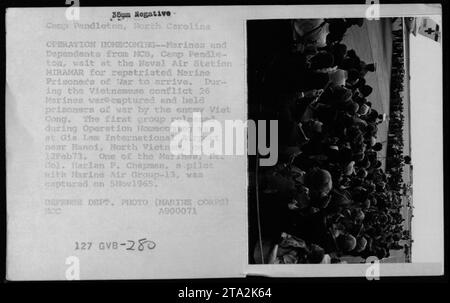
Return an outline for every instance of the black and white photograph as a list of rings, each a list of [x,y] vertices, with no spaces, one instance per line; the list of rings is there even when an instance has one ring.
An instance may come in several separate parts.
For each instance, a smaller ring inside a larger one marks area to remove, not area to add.
[[[435,44],[440,44],[440,31],[436,21],[430,18],[411,18],[399,17],[374,20],[359,18],[252,20],[247,21],[249,118],[256,120],[278,120],[279,161],[272,167],[258,167],[253,159],[249,159],[249,264],[364,263],[368,260],[379,260],[383,263],[410,263],[414,243],[414,208],[415,204],[411,142],[410,89],[410,61],[410,40],[421,34]]]

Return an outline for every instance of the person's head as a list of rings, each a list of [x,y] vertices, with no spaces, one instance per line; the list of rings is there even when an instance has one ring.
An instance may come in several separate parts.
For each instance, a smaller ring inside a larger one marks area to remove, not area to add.
[[[365,237],[358,237],[357,239],[356,248],[355,246],[355,251],[359,253],[365,250],[367,245],[367,241]]]
[[[351,149],[346,147],[344,147],[339,150],[339,158],[341,163],[344,164],[348,164],[351,160],[352,162],[353,154],[353,153]]]
[[[360,189],[363,184],[363,179],[360,178],[356,176],[352,177],[351,178],[351,183],[350,185],[352,188],[358,188]],[[361,192],[356,191],[353,189],[352,192],[352,198],[355,200],[357,200],[360,195]]]
[[[375,184],[372,182],[368,182],[365,186],[367,192],[370,193],[374,192],[376,188]]]
[[[351,90],[345,88],[345,87],[339,86],[335,86],[332,93],[332,97],[335,101],[336,99],[336,103],[341,105],[346,104],[351,101],[352,95],[352,94]]]
[[[312,205],[317,208],[322,209],[327,208],[331,200],[331,195],[327,194],[331,191],[326,192],[328,193],[321,192],[317,192],[312,194],[311,197],[313,201],[312,200]]]
[[[362,104],[359,108],[358,113],[360,116],[364,116],[369,112],[370,108],[367,104]]]
[[[362,179],[357,178],[354,180],[359,180],[360,185],[353,188],[351,194],[354,201],[361,202],[365,201],[369,196],[368,192],[365,189],[362,185]],[[355,185],[357,185],[356,183]]]
[[[362,136],[362,132],[361,131],[358,127],[354,126],[352,126],[346,129],[346,134],[348,137],[350,141],[354,141],[358,138]]]
[[[349,23],[350,27],[352,25],[358,25],[356,26],[361,27],[364,23],[364,19],[362,18],[348,18],[350,19],[346,19],[348,25]]]
[[[404,159],[405,164],[411,164],[411,157],[409,156],[405,156]]]
[[[314,133],[322,133],[323,122],[316,120],[309,120],[307,124],[309,130]]]
[[[365,97],[367,97],[372,93],[373,89],[370,85],[365,85],[360,88],[360,90],[361,94]]]
[[[359,168],[357,171],[357,177],[361,178],[363,179],[367,177],[368,173],[364,168]]]
[[[364,151],[362,149],[358,149],[356,153],[354,153],[353,159],[355,162],[359,162],[363,160],[365,156],[364,155]]]
[[[347,52],[347,46],[344,44],[341,43],[334,45],[333,49],[333,53],[336,53],[341,55],[345,55]]]
[[[356,18],[356,22],[355,20],[357,26],[360,27],[362,27],[364,23],[364,19],[362,18]]]
[[[368,63],[365,67],[366,70],[370,72],[374,72],[376,69],[375,64],[373,63],[369,64]]]
[[[340,249],[344,252],[350,252],[354,250],[356,246],[357,242],[356,238],[353,235],[349,234],[343,234],[345,235],[341,235],[337,238],[337,242]]]
[[[357,57],[357,55],[354,49],[351,49],[347,51],[347,55],[350,57]]]
[[[376,254],[377,258],[381,260],[382,259],[386,257],[387,255],[387,251],[383,248],[379,248],[376,250]]]
[[[314,88],[317,89],[321,89],[325,87],[328,83],[330,81],[330,77],[328,73],[314,72],[309,74],[309,78],[308,82],[310,83],[314,83]],[[298,81],[296,76],[295,78],[288,79],[288,81],[295,82],[293,86],[293,90],[294,92],[298,92],[304,90],[304,81]]]
[[[358,163],[358,165],[360,168],[367,169],[370,167],[370,160],[366,157],[364,157],[364,159]]]
[[[367,118],[368,119],[371,121],[375,122],[379,114],[372,106],[373,105],[369,102],[365,103],[368,104],[371,108],[371,110],[368,115]]]
[[[365,213],[360,209],[355,209],[353,212],[353,220],[354,218],[355,222],[360,223],[363,221],[364,221],[365,217]]]
[[[374,163],[373,161],[372,168],[377,169],[381,167],[381,162],[380,160],[376,160]]]
[[[376,206],[378,203],[378,199],[374,196],[372,194],[371,201],[371,205]]]
[[[333,72],[329,73],[330,81],[330,82],[334,84],[334,85],[341,86],[345,85],[348,75],[346,71],[341,69],[338,69]]]
[[[376,143],[372,146],[372,149],[375,151],[381,151],[383,147],[383,145],[379,142],[378,142]]]
[[[345,32],[346,31],[340,30],[335,30],[329,32],[326,37],[326,43],[329,44],[330,44],[334,42],[340,42],[344,38]]]
[[[332,187],[332,178],[330,173],[326,170],[318,168],[313,168],[306,174],[305,179],[305,184],[309,189],[312,195],[320,197],[326,196],[331,191]]]
[[[321,52],[311,58],[311,69],[315,70],[320,69],[332,67],[334,66],[334,58],[332,54],[327,52]]]
[[[377,132],[377,126],[374,124],[368,124],[365,128],[365,133],[371,136],[374,136]]]
[[[345,176],[349,176],[353,174],[354,174],[355,170],[355,167],[354,169],[355,162],[353,161],[349,162],[344,168],[343,173]]]
[[[385,190],[386,184],[385,182],[379,182],[376,184],[376,188],[377,192],[381,192]]]
[[[371,200],[369,199],[365,199],[367,200],[363,201],[362,206],[364,209],[369,209],[371,205]]]
[[[323,259],[325,255],[325,252],[323,248],[315,244],[311,244],[309,254],[308,252],[307,258],[309,263],[317,264],[322,262]]]
[[[337,145],[329,145],[326,149],[325,151],[325,155],[328,157],[329,161],[333,162],[334,163],[339,161],[339,149]],[[330,174],[331,172],[333,176],[333,174],[331,171]]]
[[[357,82],[360,77],[360,73],[355,69],[349,69],[348,72],[347,76],[348,74],[347,82],[351,84],[353,84]]]
[[[345,194],[337,193],[333,192],[332,197],[332,204],[339,206],[344,206],[344,207],[349,205],[353,202],[352,201],[349,196]]]
[[[352,101],[351,101],[346,104],[345,108],[349,115],[354,115],[358,112],[359,108],[359,106],[356,102]]]

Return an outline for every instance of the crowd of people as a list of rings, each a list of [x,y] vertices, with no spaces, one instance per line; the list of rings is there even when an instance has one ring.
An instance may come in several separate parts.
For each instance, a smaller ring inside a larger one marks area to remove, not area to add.
[[[413,207],[411,203],[411,186],[407,184],[403,181],[404,165],[411,165],[411,157],[404,154],[404,139],[403,137],[404,131],[403,127],[405,123],[403,99],[404,83],[403,78],[405,80],[403,30],[401,23],[399,28],[393,32],[393,53],[392,62],[391,85],[389,129],[387,145],[386,166],[386,171],[389,175],[389,179],[392,190],[397,192],[397,196],[406,196],[407,202],[407,207],[411,210]],[[403,230],[402,235],[402,240],[407,240],[412,242],[411,235],[409,230]],[[410,245],[404,244],[405,254],[408,257],[410,253]]]
[[[387,143],[386,171],[389,172],[391,181],[391,188],[399,191],[403,189],[404,185],[403,178],[403,164],[410,164],[411,159],[408,155],[404,155],[403,135],[404,131],[403,127],[405,120],[404,113],[403,97],[405,72],[404,65],[404,56],[403,33],[402,27],[399,29],[393,32],[393,53],[392,62],[391,85],[390,107],[389,126],[389,139]]]
[[[250,117],[278,120],[279,161],[275,167],[260,167],[255,177],[257,183],[253,209],[257,208],[258,220],[250,220],[253,228],[250,239],[251,263],[340,263],[343,256],[376,257],[380,259],[388,257],[391,249],[402,249],[400,242],[404,234],[403,223],[404,219],[401,214],[402,200],[399,188],[402,182],[398,177],[404,160],[401,156],[402,146],[402,113],[400,92],[402,88],[400,80],[393,85],[392,124],[389,128],[391,143],[389,147],[389,174],[385,169],[379,153],[384,148],[377,136],[379,124],[386,123],[384,115],[373,108],[371,101],[372,88],[365,80],[366,74],[376,72],[376,63],[364,62],[354,49],[349,49],[342,41],[349,27],[363,27],[364,19],[302,19],[298,20],[284,20],[269,24],[275,28],[288,31],[285,47],[279,47],[269,55],[259,54],[259,59],[266,62],[249,62],[249,94]],[[395,78],[401,79],[403,70],[399,61],[394,65]],[[394,52],[401,52],[401,41],[394,40]],[[258,51],[257,46],[251,45],[249,52]],[[256,28],[262,29],[263,25],[257,23]]]

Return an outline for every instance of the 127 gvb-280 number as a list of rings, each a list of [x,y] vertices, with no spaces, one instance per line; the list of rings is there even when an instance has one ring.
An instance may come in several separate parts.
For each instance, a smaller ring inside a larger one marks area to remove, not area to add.
[[[128,239],[124,241],[102,241],[98,242],[86,241],[76,241],[74,244],[74,250],[91,250],[95,249],[102,250],[119,250],[121,249],[129,251],[141,251],[152,250],[156,248],[156,243],[153,241],[146,238],[142,238],[140,239],[136,239],[132,240]]]

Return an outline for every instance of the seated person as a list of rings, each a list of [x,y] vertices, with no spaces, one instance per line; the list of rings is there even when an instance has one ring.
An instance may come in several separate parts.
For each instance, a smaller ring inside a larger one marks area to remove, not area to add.
[[[300,48],[300,50],[306,51],[310,51],[315,52],[319,48],[326,46],[326,37],[329,32],[329,24],[323,19],[297,19],[293,21],[294,36],[294,40]]]

